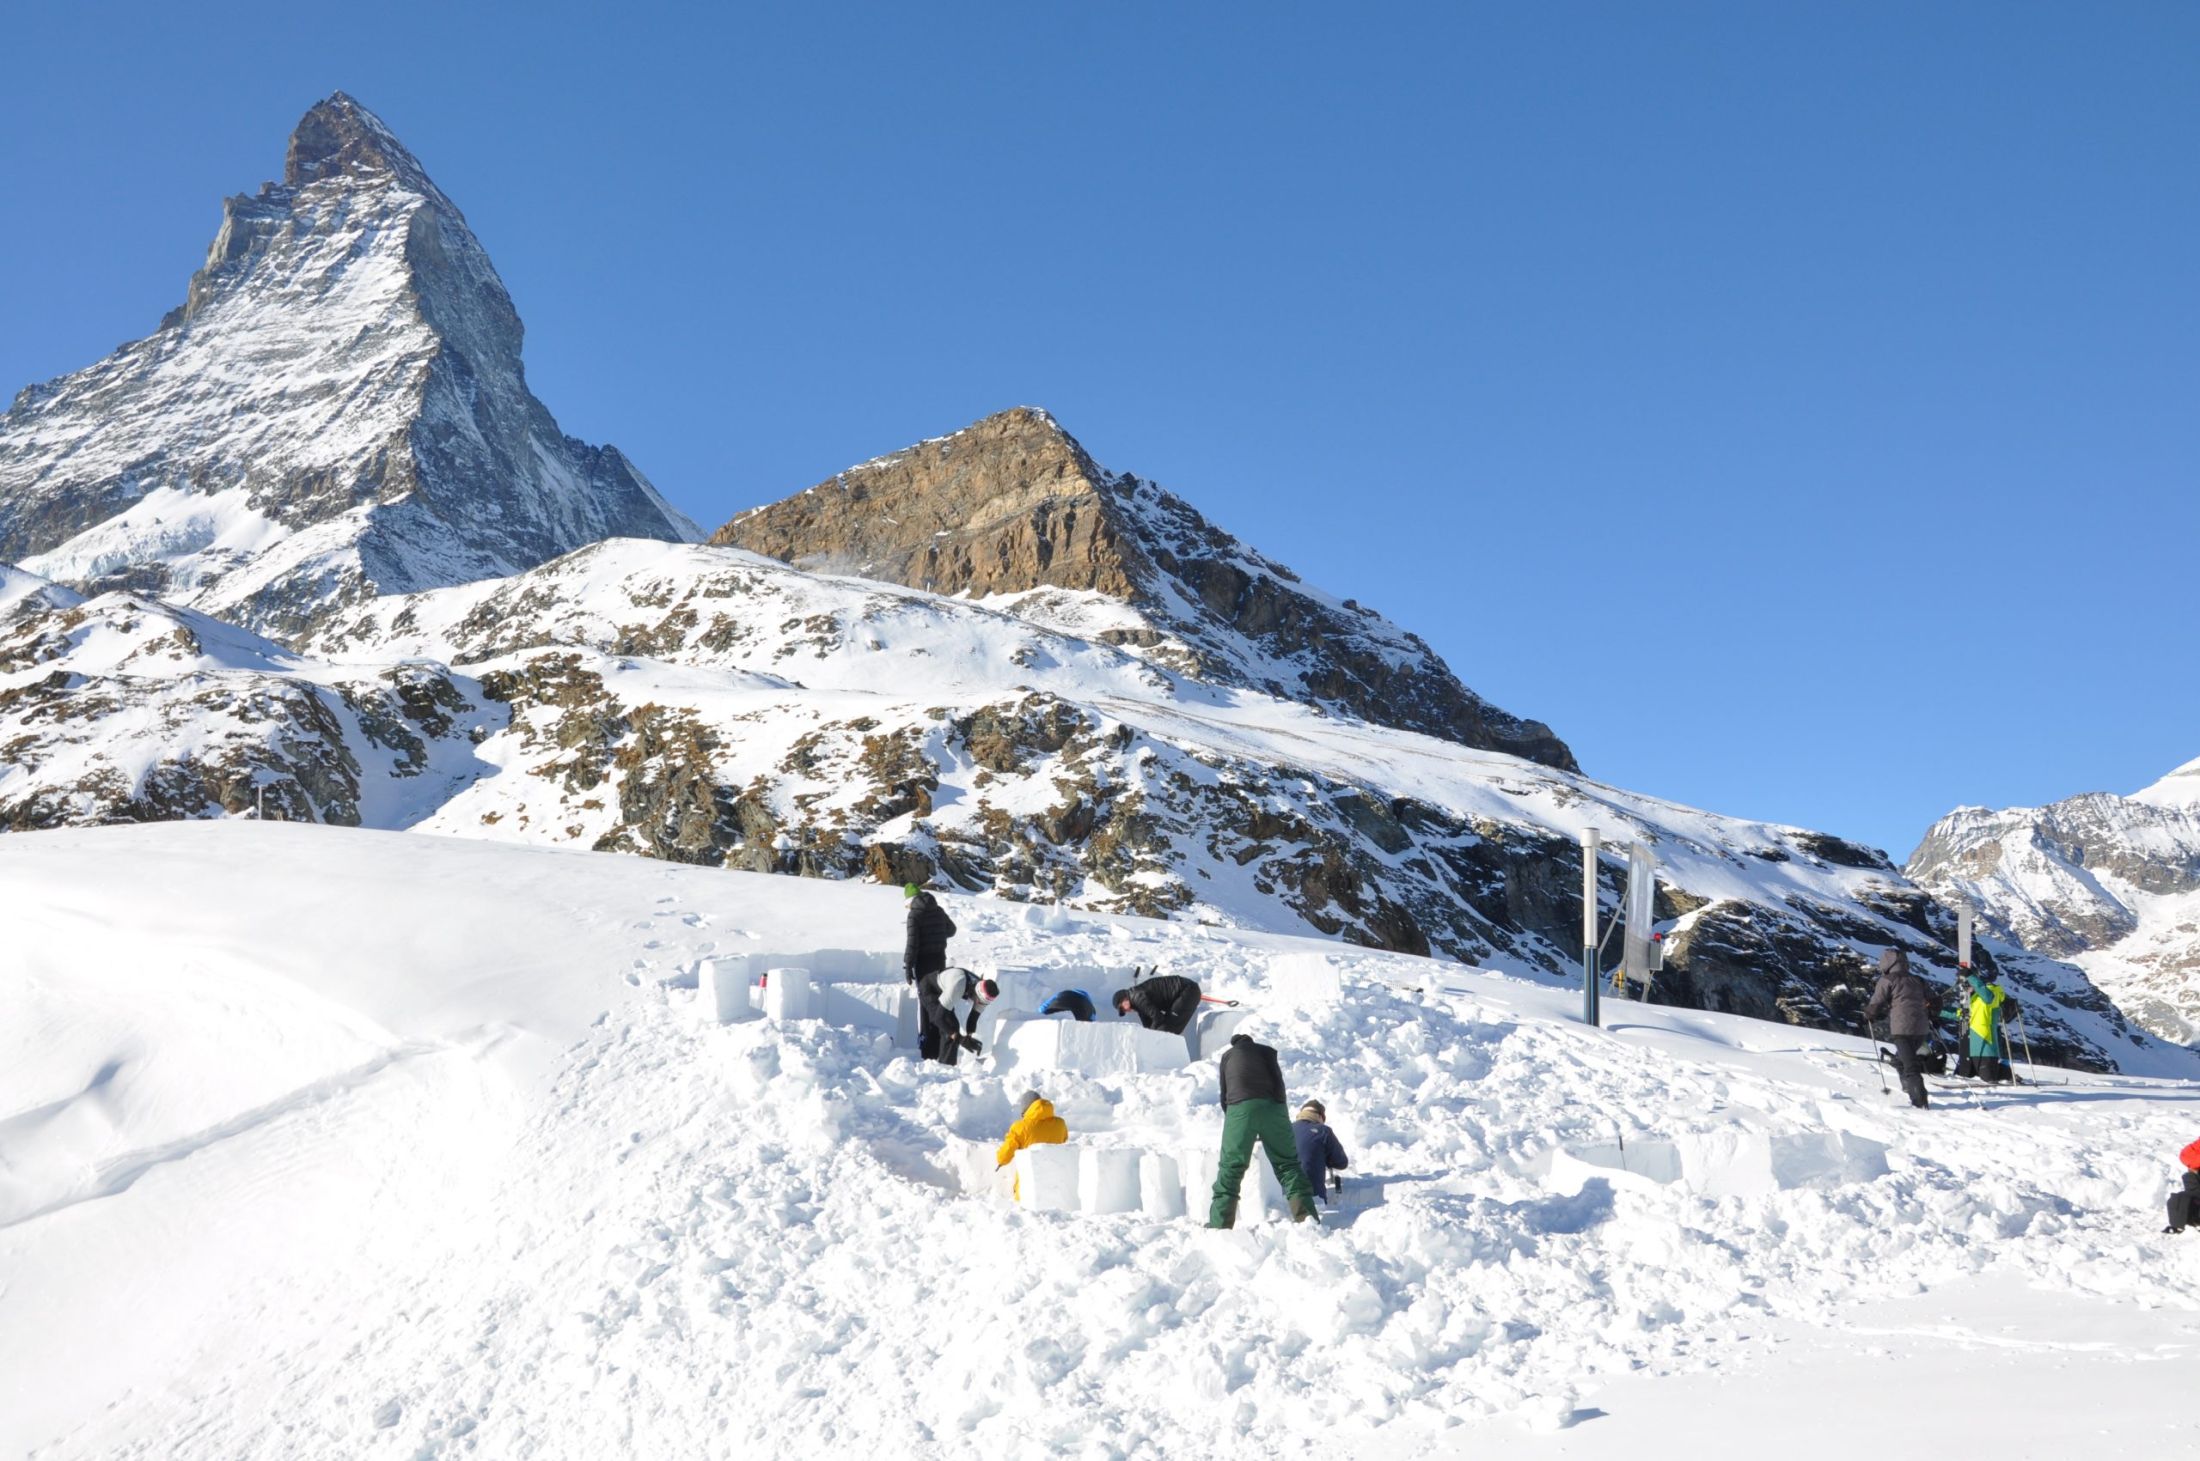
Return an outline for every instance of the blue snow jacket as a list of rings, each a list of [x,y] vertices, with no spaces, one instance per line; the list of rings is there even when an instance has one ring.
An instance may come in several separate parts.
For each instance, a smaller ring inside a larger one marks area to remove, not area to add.
[[[1301,1119],[1293,1122],[1293,1132],[1299,1165],[1318,1195],[1327,1203],[1329,1199],[1328,1170],[1344,1170],[1349,1164],[1347,1155],[1331,1128],[1324,1123],[1308,1119]]]

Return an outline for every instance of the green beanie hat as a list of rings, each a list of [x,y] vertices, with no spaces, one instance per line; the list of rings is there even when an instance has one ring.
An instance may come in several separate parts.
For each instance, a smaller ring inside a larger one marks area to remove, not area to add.
[[[920,888],[918,884],[914,882],[910,882],[903,885],[903,890],[905,898],[913,898],[920,892]]]

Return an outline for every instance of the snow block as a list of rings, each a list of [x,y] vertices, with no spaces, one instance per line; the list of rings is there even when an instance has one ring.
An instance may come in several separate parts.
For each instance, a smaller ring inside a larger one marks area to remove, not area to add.
[[[748,958],[743,955],[703,960],[698,971],[699,1006],[705,1019],[722,1024],[746,1021],[758,1014],[749,998],[754,977]]]
[[[1134,1022],[1085,1023],[1049,1019],[1027,1020],[1003,1021],[994,1049],[1005,1064],[1028,1070],[1058,1070],[1093,1076],[1157,1073],[1184,1068],[1189,1062],[1189,1046],[1182,1036],[1147,1030]]]
[[[812,986],[812,1008],[816,1016],[830,1024],[885,1033],[899,1044],[915,1047],[916,997],[905,986],[864,982],[852,983],[836,981]]]
[[[765,970],[780,964],[808,969],[816,979],[837,982],[892,983],[901,981],[900,953],[826,948],[822,950],[789,950],[768,953],[754,952],[744,955],[755,970]]]
[[[1277,1002],[1298,1007],[1333,1005],[1342,998],[1342,978],[1339,970],[1326,955],[1314,954],[1286,955],[1272,962],[1268,969],[1269,984]]]
[[[1133,1149],[1117,1148],[1084,1148],[1081,1152],[1078,1205],[1083,1212],[1096,1215],[1140,1210],[1142,1205],[1140,1153]]]
[[[1036,1012],[1057,992],[1055,981],[1057,972],[1019,966],[1000,966],[989,975],[1000,985],[1001,996],[996,1005],[1009,1010]]]
[[[1144,1153],[1139,1160],[1139,1177],[1140,1209],[1148,1216],[1166,1219],[1184,1216],[1187,1210],[1186,1191],[1176,1158],[1160,1153]]]
[[[1082,1153],[1079,1149],[1065,1145],[1049,1144],[1024,1148],[1011,1162],[1019,1202],[1026,1207],[1051,1211],[1078,1211],[1080,1203],[1079,1192]]]
[[[1211,1007],[1201,1013],[1189,1031],[1193,1059],[1215,1059],[1227,1048],[1230,1038],[1245,1021],[1251,1017],[1253,1011],[1242,1008]]]
[[[1240,1227],[1288,1218],[1288,1207],[1265,1151],[1256,1144],[1250,1166],[1239,1188],[1237,1222]],[[1219,1149],[1190,1149],[1180,1153],[1179,1164],[1184,1176],[1184,1190],[1188,1208],[1194,1216],[1204,1217],[1210,1208],[1219,1167]]]
[[[781,967],[767,970],[763,997],[763,1011],[768,1018],[781,1021],[813,1018],[811,973],[807,968]]]

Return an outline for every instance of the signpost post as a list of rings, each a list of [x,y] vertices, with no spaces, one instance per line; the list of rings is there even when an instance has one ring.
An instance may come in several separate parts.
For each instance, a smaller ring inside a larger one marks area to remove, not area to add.
[[[1598,962],[1599,885],[1598,866],[1601,830],[1593,827],[1584,830],[1581,836],[1584,853],[1583,969],[1584,987],[1584,1020],[1592,1026],[1600,1026]]]
[[[1655,940],[1655,856],[1645,842],[1638,839],[1630,843],[1628,876],[1623,924],[1621,994],[1633,993],[1638,1000],[1647,1000],[1652,973],[1652,953]]]

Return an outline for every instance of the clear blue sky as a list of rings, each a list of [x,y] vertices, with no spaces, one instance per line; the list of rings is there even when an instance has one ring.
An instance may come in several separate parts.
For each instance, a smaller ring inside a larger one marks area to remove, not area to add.
[[[44,6],[12,12],[0,74],[0,393],[85,365],[177,304],[218,220],[218,199],[278,174],[287,130],[314,99],[345,88],[386,118],[468,213],[527,320],[530,379],[571,433],[616,443],[705,524],[1010,404],[1046,405],[1107,464],[1161,480],[1268,553],[1420,631],[1485,696],[1554,725],[1599,778],[1727,812],[1804,823],[1906,852],[1932,818],[1959,801],[2003,805],[2141,785],[2200,753],[2200,552],[2200,4],[1522,4],[1422,6],[650,6]]]

